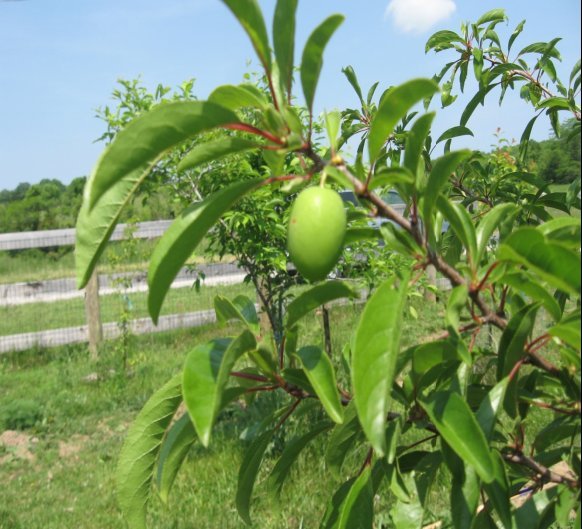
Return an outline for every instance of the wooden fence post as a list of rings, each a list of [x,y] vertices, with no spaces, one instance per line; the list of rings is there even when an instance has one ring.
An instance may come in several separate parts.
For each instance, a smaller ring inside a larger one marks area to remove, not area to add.
[[[428,265],[426,269],[426,275],[428,282],[428,286],[436,287],[436,268],[432,265]],[[424,300],[432,302],[436,301],[436,295],[434,291],[429,288],[425,288],[424,295]]]
[[[103,331],[100,312],[99,291],[99,282],[97,270],[95,268],[85,288],[85,305],[88,333],[89,348],[91,360],[98,359],[98,347],[103,338]]]

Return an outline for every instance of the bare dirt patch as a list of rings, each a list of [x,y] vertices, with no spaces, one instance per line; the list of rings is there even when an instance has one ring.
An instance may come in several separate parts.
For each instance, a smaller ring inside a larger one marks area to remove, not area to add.
[[[0,447],[5,448],[8,453],[0,457],[0,464],[5,463],[15,458],[29,461],[31,463],[35,461],[36,457],[30,450],[32,446],[37,440],[32,436],[23,432],[11,430],[5,430],[0,436]]]

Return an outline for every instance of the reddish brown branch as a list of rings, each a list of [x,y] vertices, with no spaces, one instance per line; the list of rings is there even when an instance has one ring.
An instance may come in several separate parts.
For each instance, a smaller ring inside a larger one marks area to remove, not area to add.
[[[515,452],[503,455],[504,460],[516,464],[524,466],[535,472],[545,482],[550,482],[560,484],[564,484],[573,489],[580,489],[580,481],[557,473],[537,462],[532,458],[527,456],[520,451],[515,451]]]
[[[268,132],[258,128],[252,125],[244,123],[233,123],[231,124],[223,125],[223,128],[231,130],[236,130],[241,131],[260,136],[276,144],[281,146],[286,145],[284,141]]]

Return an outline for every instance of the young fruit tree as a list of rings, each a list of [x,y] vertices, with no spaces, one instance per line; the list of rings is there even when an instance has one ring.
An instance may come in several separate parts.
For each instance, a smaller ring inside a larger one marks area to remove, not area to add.
[[[461,529],[492,527],[515,529],[580,526],[580,218],[568,214],[581,203],[575,186],[567,193],[553,193],[537,176],[521,169],[518,160],[500,161],[482,153],[450,149],[453,138],[472,133],[466,126],[471,113],[491,88],[512,89],[521,81],[536,112],[547,111],[555,124],[559,112],[570,112],[579,123],[580,62],[575,66],[567,87],[558,80],[553,65],[557,41],[528,45],[510,61],[509,53],[523,23],[503,46],[494,26],[506,19],[502,10],[489,11],[460,35],[448,30],[431,36],[426,49],[457,51],[461,57],[449,65],[464,81],[471,61],[480,89],[463,113],[461,124],[431,139],[434,112],[420,113],[412,110],[438,93],[442,74],[433,79],[418,78],[387,89],[375,101],[375,84],[365,99],[352,67],[343,69],[362,107],[324,115],[327,148],[315,147],[313,107],[324,49],[344,17],[332,15],[313,30],[303,49],[298,76],[309,118],[303,121],[293,103],[296,0],[277,0],[272,26],[272,42],[257,0],[223,0],[249,37],[265,73],[269,98],[260,97],[249,84],[220,86],[205,100],[169,101],[151,108],[117,132],[97,163],[87,183],[78,222],[76,252],[79,288],[86,284],[124,207],[169,151],[198,137],[189,166],[241,152],[241,145],[270,157],[270,174],[233,181],[187,207],[177,216],[152,253],[148,276],[148,309],[155,323],[175,275],[203,239],[244,195],[291,187],[296,194],[287,226],[287,250],[299,273],[312,284],[286,305],[281,336],[276,340],[260,327],[253,300],[216,298],[217,319],[237,321],[239,334],[198,344],[185,357],[183,370],[162,386],[145,405],[128,432],[117,466],[118,501],[130,528],[146,528],[148,500],[155,491],[166,501],[177,474],[194,442],[208,447],[217,416],[244,396],[277,396],[278,406],[256,426],[239,471],[235,504],[242,520],[250,526],[252,490],[259,475],[268,474],[269,487],[277,497],[303,449],[316,439],[325,444],[325,466],[338,488],[321,511],[321,529],[419,528],[435,522]],[[329,280],[346,242],[360,238],[381,240],[386,249],[409,260],[411,269],[396,273],[372,290],[341,358],[301,339],[301,321],[323,305],[360,295],[349,281]],[[442,330],[409,347],[401,347],[402,323],[411,290],[431,265],[452,287],[441,293]],[[273,467],[264,460],[267,449],[287,421],[300,413],[316,419],[302,423],[306,429],[284,447]],[[371,213],[390,221],[354,227],[336,190],[350,190]],[[445,476],[448,491],[447,508],[436,509],[432,491],[436,474]],[[394,188],[406,204],[403,214],[381,198]],[[443,106],[451,104],[453,77],[440,90]],[[359,141],[354,161],[347,162],[346,141]],[[291,175],[277,161],[299,160]],[[534,53],[536,64],[530,69],[521,56]],[[553,94],[541,74],[548,76],[560,95]],[[444,142],[443,155],[433,156],[435,146]],[[234,134],[206,136],[219,129]]]

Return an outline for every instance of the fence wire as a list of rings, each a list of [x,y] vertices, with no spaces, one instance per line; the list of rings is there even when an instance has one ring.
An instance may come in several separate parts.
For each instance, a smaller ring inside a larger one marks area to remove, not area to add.
[[[25,249],[44,244],[42,240],[54,243],[56,237],[50,237],[44,232],[35,237],[33,233],[22,233],[22,240],[15,234],[0,235],[0,325],[0,354],[37,347],[46,347],[88,341],[87,318],[85,308],[85,291],[77,289],[71,247],[53,247],[49,250]],[[111,263],[99,270],[99,302],[104,339],[113,338],[120,335],[123,326],[134,334],[153,332],[203,324],[214,320],[213,299],[218,294],[233,296],[243,294],[254,296],[253,287],[242,282],[246,274],[233,263],[200,264],[182,269],[174,281],[165,301],[158,326],[154,327],[147,313],[147,272],[144,263],[128,263],[118,259],[113,267]],[[153,225],[149,224],[140,236],[148,237],[160,235]],[[70,234],[58,229],[62,242],[69,243]],[[161,221],[161,229],[167,228],[167,221]]]

